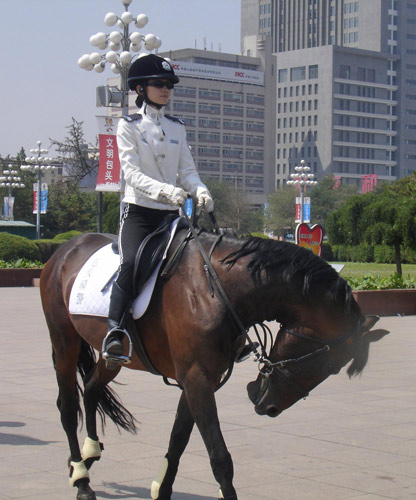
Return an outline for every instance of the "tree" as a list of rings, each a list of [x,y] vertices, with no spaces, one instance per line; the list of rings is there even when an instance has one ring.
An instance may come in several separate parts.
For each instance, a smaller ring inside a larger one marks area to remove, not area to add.
[[[215,206],[214,209],[215,216],[220,227],[231,229],[239,235],[248,234],[252,232],[263,232],[263,213],[262,209],[253,209],[249,202],[247,193],[240,189],[235,189],[234,186],[211,179],[205,179],[204,181],[213,197]],[[206,214],[201,221],[204,225],[209,224]]]
[[[60,155],[62,160],[69,168],[69,174],[68,181],[77,186],[85,177],[92,174],[97,169],[97,162],[88,157],[88,148],[96,149],[96,147],[86,143],[84,139],[83,122],[79,121],[72,117],[72,124],[66,127],[68,130],[68,134],[62,142],[55,139],[50,138],[51,146],[55,148]]]
[[[319,224],[325,227],[329,214],[344,205],[348,199],[356,193],[356,187],[346,184],[341,184],[336,188],[335,180],[332,174],[321,179],[310,191],[311,203],[311,216],[314,223]]]
[[[298,196],[298,192],[296,188],[292,186],[285,186],[268,196],[268,201],[265,218],[265,224],[266,230],[273,232],[277,236],[283,237],[288,232],[294,233],[295,229],[295,218],[296,196]]]
[[[398,274],[402,276],[401,255],[401,245],[416,246],[416,199],[398,195],[388,188],[384,188],[378,193],[370,193],[352,197],[345,206],[331,214],[328,219],[327,230],[331,243],[338,244],[357,245],[364,242],[371,244],[385,244],[394,248],[396,270]]]
[[[77,230],[82,232],[97,231],[97,192],[90,193],[80,192],[77,187],[71,183],[63,182],[58,182],[50,187],[49,192],[48,209],[47,214],[41,216],[42,232],[42,237],[51,238],[57,234],[73,230]]]

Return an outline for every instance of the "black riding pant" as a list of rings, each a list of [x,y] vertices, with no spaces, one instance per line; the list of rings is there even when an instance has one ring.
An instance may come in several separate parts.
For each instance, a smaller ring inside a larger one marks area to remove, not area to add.
[[[119,273],[116,281],[120,288],[133,295],[133,274],[136,254],[140,245],[147,236],[156,230],[163,221],[167,215],[174,213],[177,211],[152,209],[132,204],[126,204],[121,218],[118,245],[119,245],[120,261]]]

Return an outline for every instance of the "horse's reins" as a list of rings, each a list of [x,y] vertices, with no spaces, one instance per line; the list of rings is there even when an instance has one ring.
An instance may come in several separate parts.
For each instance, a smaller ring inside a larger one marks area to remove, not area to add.
[[[244,326],[227,295],[210,260],[212,254],[215,247],[218,243],[221,236],[214,242],[208,255],[203,247],[195,227],[198,216],[196,216],[193,224],[184,210],[184,217],[187,221],[192,235],[197,245],[199,251],[204,261],[204,271],[206,273],[212,296],[214,292],[211,279],[215,285],[219,297],[228,309],[239,331],[239,335],[244,335],[246,341],[254,354],[255,361],[259,363],[259,371],[262,376],[261,390],[259,391],[259,395],[254,404],[257,405],[263,400],[266,394],[272,373],[276,372],[278,376],[294,387],[301,395],[305,399],[310,393],[298,384],[291,378],[292,374],[285,368],[289,364],[306,362],[319,357],[324,354],[329,352],[352,335],[352,333],[346,334],[339,337],[333,341],[328,341],[303,335],[295,331],[286,329],[282,326],[278,333],[285,331],[293,336],[318,343],[322,346],[309,353],[296,358],[290,358],[276,362],[272,362],[269,357],[273,345],[271,345],[269,354],[267,354],[267,338],[272,336],[269,328],[263,323],[257,325],[253,325],[258,341],[254,343],[249,336],[248,329]],[[226,376],[217,388],[221,387],[227,381],[231,374],[233,362]],[[219,233],[218,226],[212,212],[209,214],[215,230]],[[263,340],[258,332],[257,326],[263,329]],[[259,346],[261,349],[261,354],[258,350]]]

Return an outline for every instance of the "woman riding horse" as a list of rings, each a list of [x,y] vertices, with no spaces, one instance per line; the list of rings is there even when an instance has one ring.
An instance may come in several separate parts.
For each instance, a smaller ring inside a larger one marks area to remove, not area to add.
[[[164,107],[168,102],[174,85],[179,82],[170,63],[165,59],[153,54],[138,58],[130,67],[128,74],[129,89],[137,92],[136,104],[139,108],[139,112],[131,116],[123,116],[118,125],[117,140],[121,166],[125,181],[124,211],[121,219],[118,243],[120,258],[120,265],[117,278],[112,289],[109,311],[107,336],[104,342],[103,357],[114,362],[130,362],[123,354],[123,337],[125,333],[123,321],[124,315],[133,293],[133,270],[137,251],[144,238],[155,230],[169,214],[178,213],[178,207],[184,205],[187,195],[183,188],[176,185],[177,180],[197,201],[198,206],[209,212],[213,210],[213,200],[207,188],[201,181],[197,172],[187,143],[185,127],[182,121],[164,113]]]

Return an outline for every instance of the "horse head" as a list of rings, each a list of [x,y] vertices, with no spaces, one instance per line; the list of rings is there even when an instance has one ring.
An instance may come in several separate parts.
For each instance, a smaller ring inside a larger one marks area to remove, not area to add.
[[[328,338],[320,336],[315,330],[306,327],[288,328],[282,327],[277,336],[268,358],[264,360],[257,379],[249,383],[247,387],[249,398],[255,406],[255,410],[258,414],[275,417],[302,398],[306,398],[313,389],[331,375],[336,374],[352,359],[352,362],[347,371],[350,378],[361,373],[367,362],[370,343],[380,340],[389,331],[380,329],[371,330],[379,318],[375,316],[362,317],[357,329],[348,332],[336,337]]]

